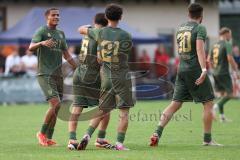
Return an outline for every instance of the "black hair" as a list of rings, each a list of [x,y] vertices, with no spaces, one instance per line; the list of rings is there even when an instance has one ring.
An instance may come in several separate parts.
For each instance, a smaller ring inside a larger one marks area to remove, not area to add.
[[[102,25],[104,27],[108,25],[108,22],[106,18],[105,19],[105,14],[103,13],[97,13],[94,18],[94,23],[100,25]]]
[[[190,18],[197,19],[201,17],[202,17],[203,7],[198,3],[192,3],[188,6],[188,10]]]
[[[116,4],[110,4],[106,6],[105,13],[106,18],[113,21],[117,21],[121,19],[123,11],[122,7]]]
[[[57,8],[50,8],[46,10],[44,15],[45,15],[46,18],[50,13],[50,11],[55,10],[60,10]]]

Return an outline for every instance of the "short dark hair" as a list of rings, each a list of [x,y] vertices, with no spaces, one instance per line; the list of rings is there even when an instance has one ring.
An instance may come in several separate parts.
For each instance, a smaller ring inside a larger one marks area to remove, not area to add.
[[[110,4],[106,6],[105,13],[106,18],[113,21],[117,21],[121,19],[123,11],[122,7],[116,4]]]
[[[103,13],[97,13],[94,18],[94,23],[100,25],[102,25],[104,27],[108,25],[108,22],[106,18],[105,19],[105,14]]]
[[[201,17],[202,16],[203,8],[199,3],[192,3],[188,6],[188,10],[190,18],[197,19]]]
[[[46,18],[50,13],[50,11],[55,10],[60,10],[57,8],[50,8],[46,10],[44,15],[45,15]]]
[[[219,35],[223,35],[227,33],[230,33],[231,31],[231,29],[226,27],[222,27],[219,32]]]

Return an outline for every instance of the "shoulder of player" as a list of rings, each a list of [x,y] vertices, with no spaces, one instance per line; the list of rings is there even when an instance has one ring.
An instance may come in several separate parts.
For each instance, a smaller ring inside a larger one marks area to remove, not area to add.
[[[120,29],[120,33],[122,37],[125,37],[131,39],[132,37],[130,33],[125,30],[124,30],[120,28],[118,29]]]
[[[226,48],[228,47],[232,47],[232,45],[229,41],[225,40],[223,41],[225,42],[223,42]]]
[[[178,25],[177,29],[178,27],[178,29],[187,25],[188,23],[189,22],[186,22],[182,23],[179,25]]]
[[[211,45],[210,51],[211,49],[212,51],[215,47],[219,47],[221,42],[220,40],[218,41],[217,41]]]
[[[122,30],[124,34],[125,34],[129,37],[131,37],[131,34],[128,32],[124,30]]]
[[[193,28],[190,27],[189,29],[189,25],[188,22],[185,22],[181,24],[177,27],[177,33],[183,31],[190,30]]]
[[[90,30],[98,34],[101,34],[102,31],[105,30],[106,27],[101,28],[89,27],[88,28],[88,32]]]
[[[231,45],[231,43],[229,41],[225,40],[224,39],[224,43],[227,45]]]
[[[64,31],[60,29],[56,29],[57,31],[58,32],[64,35],[65,35]]]
[[[36,32],[41,33],[39,32],[44,32],[48,29],[47,28],[46,26],[40,26],[40,27],[36,29]]]
[[[206,27],[204,25],[200,24],[198,24],[196,28],[198,29],[196,30],[205,30],[206,32]]]

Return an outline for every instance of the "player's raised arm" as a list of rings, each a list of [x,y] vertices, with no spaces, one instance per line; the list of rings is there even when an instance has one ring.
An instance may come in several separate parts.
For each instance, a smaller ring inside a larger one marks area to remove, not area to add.
[[[96,41],[100,40],[99,39],[99,35],[101,30],[100,28],[89,28],[92,26],[88,25],[83,25],[85,26],[82,26],[78,28],[78,32],[83,35],[87,35],[88,36]]]
[[[81,26],[78,28],[78,32],[83,35],[87,35],[88,34],[88,30],[89,26],[92,26],[90,25],[83,25],[85,26]]]

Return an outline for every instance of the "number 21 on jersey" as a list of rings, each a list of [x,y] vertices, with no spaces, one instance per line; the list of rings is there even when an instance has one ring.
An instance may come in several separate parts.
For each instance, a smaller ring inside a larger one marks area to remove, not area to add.
[[[177,34],[177,39],[178,49],[178,53],[185,53],[190,52],[192,48],[191,45],[191,32],[187,31],[186,32],[182,32]]]
[[[119,41],[111,41],[103,40],[101,43],[101,51],[100,49],[101,56],[103,61],[108,62],[119,62],[118,56],[119,44],[120,44]]]

